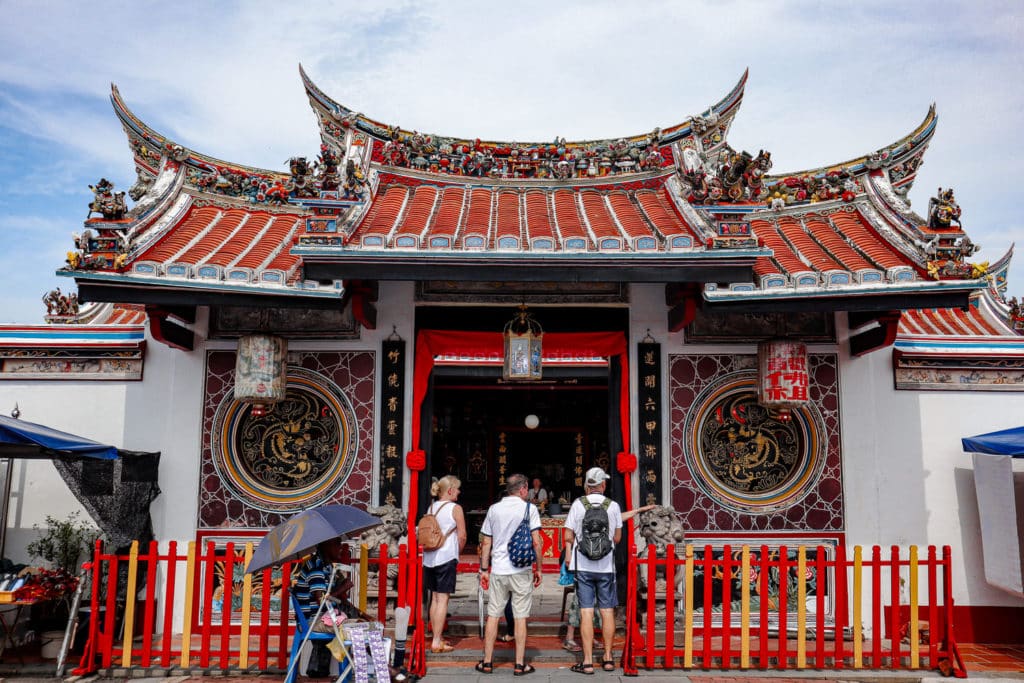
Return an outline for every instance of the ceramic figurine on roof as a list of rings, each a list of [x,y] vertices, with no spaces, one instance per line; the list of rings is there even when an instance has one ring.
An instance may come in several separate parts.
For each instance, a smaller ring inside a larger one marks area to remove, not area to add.
[[[314,167],[319,187],[321,192],[328,192],[337,190],[340,186],[341,182],[341,176],[338,169],[340,162],[339,156],[328,144],[322,144],[318,159]]]
[[[928,221],[928,227],[938,230],[947,230],[951,228],[960,228],[961,209],[955,199],[952,188],[944,190],[939,186],[936,197],[931,198],[929,202]]]
[[[95,186],[89,186],[94,195],[94,199],[89,205],[89,210],[87,214],[87,220],[91,218],[93,213],[100,213],[105,221],[111,221],[123,219],[127,211],[126,203],[124,198],[125,192],[113,193],[114,184],[103,177]]]
[[[1019,303],[1016,297],[1011,297],[1008,301],[1009,310],[1008,313],[1008,323],[1013,330],[1024,334],[1024,308]]]
[[[289,196],[296,198],[307,198],[316,196],[316,191],[313,180],[313,170],[305,157],[293,157],[288,161],[291,178],[286,186],[289,192]]]
[[[78,315],[79,311],[78,293],[63,294],[59,287],[45,294],[42,300],[46,306],[47,310],[45,318],[46,322],[67,322],[67,318],[73,318]]]

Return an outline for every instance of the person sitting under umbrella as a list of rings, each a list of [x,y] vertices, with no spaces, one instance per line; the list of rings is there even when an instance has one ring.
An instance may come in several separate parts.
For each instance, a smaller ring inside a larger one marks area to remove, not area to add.
[[[311,620],[316,615],[328,589],[330,583],[333,563],[342,562],[344,544],[341,538],[335,538],[318,544],[315,551],[300,566],[293,592],[306,618]],[[346,598],[353,584],[349,577],[338,575],[330,589],[330,604],[349,618],[358,618],[373,622],[373,618],[361,611]],[[312,648],[306,674],[315,679],[330,676],[331,653],[323,641],[311,641]],[[334,629],[321,619],[317,619],[311,626],[313,631],[331,633]],[[327,609],[325,613],[333,610]]]

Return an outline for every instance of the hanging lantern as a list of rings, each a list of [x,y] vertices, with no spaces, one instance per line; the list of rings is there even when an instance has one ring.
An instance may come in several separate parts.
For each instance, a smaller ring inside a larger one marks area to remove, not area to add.
[[[789,419],[791,410],[802,406],[809,402],[808,391],[809,383],[808,360],[806,345],[801,342],[783,339],[762,341],[758,346],[758,403],[776,412],[779,419]]]
[[[254,334],[239,338],[236,362],[234,398],[252,405],[251,414],[258,417],[264,415],[273,404],[283,399],[286,393],[287,377],[287,341],[282,338],[265,334]]]
[[[540,380],[542,376],[542,343],[543,331],[539,323],[528,313],[526,305],[521,305],[517,314],[505,326],[503,331],[504,347],[503,380]]]

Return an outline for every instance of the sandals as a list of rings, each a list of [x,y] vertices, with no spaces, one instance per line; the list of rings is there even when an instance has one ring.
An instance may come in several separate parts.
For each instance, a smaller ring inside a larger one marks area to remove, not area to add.
[[[570,670],[576,673],[587,675],[594,675],[595,669],[592,663],[578,662],[570,667]]]
[[[493,674],[493,663],[480,660],[475,666],[475,670],[480,673],[487,674]]]
[[[580,644],[573,640],[566,639],[561,647],[568,652],[581,652],[582,648]]]
[[[536,671],[535,667],[531,664],[516,663],[514,666],[513,675],[516,676],[521,676],[533,673]]]
[[[431,647],[430,652],[435,654],[444,653],[449,653],[454,651],[455,647],[451,644],[447,642],[443,642],[440,647]]]
[[[601,667],[603,671],[610,672],[615,671],[617,667],[615,661],[611,659],[603,659],[601,663]]]
[[[501,636],[497,640],[499,642],[507,644],[515,642],[515,637],[511,634],[506,634]]]

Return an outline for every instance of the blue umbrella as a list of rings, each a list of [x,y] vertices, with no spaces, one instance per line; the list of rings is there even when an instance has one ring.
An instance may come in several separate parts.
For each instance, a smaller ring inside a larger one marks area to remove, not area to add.
[[[270,530],[261,541],[255,550],[246,571],[251,573],[307,555],[319,544],[336,538],[354,535],[381,524],[381,519],[351,505],[339,504],[322,506],[298,513]]]

